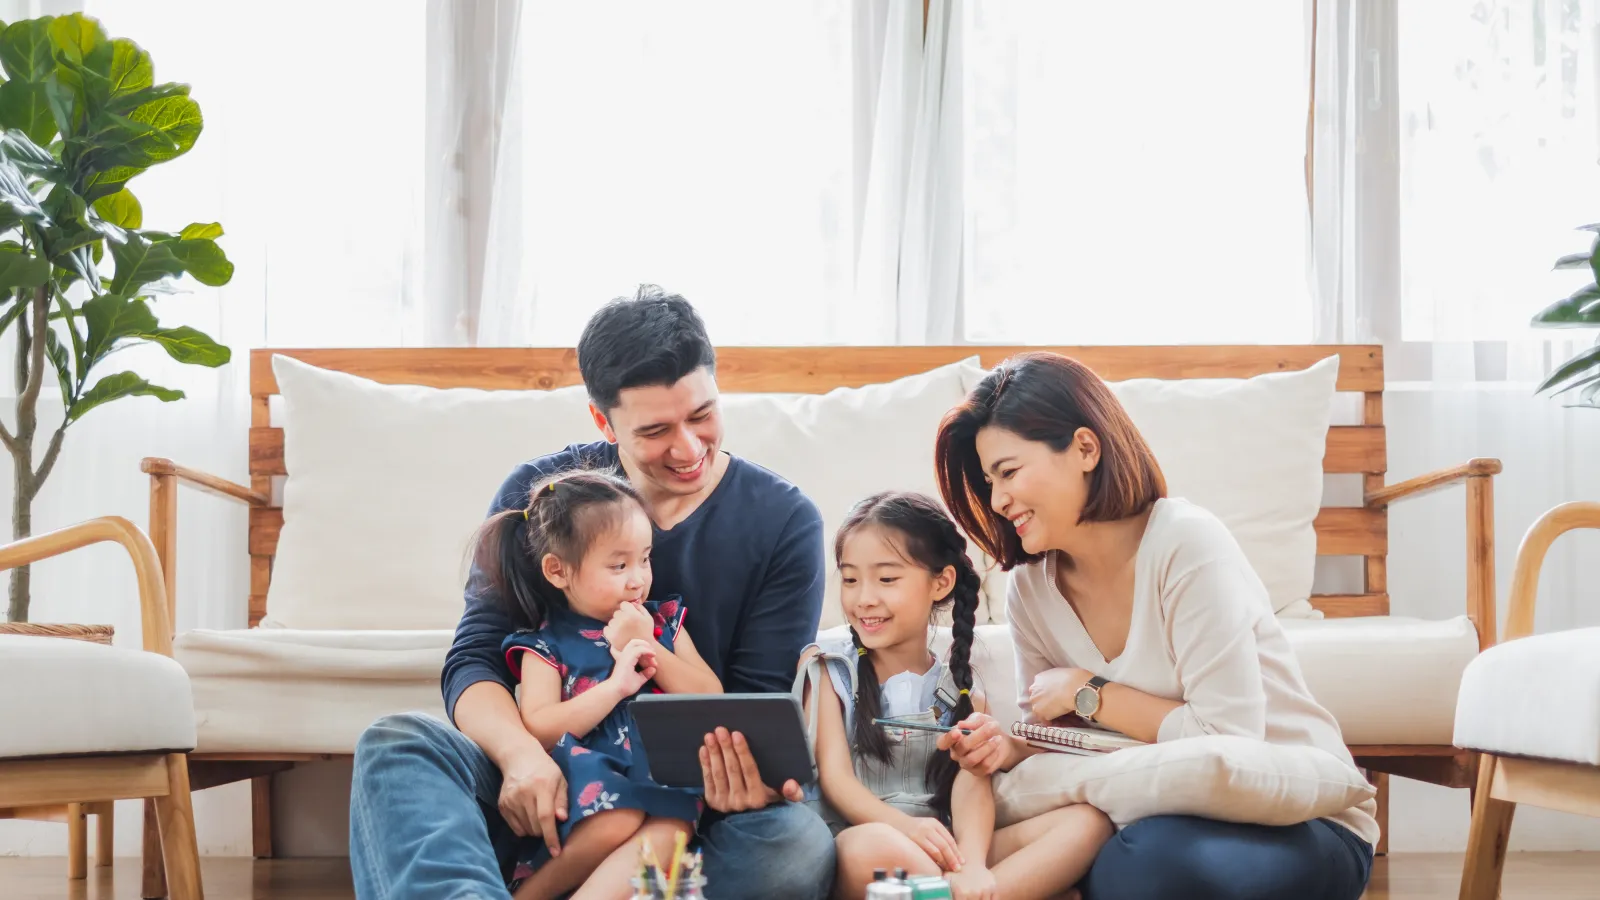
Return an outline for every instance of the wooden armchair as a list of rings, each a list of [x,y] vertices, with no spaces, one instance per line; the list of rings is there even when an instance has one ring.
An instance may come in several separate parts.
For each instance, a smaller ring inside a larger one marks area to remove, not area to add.
[[[173,900],[200,900],[202,894],[186,752],[195,742],[194,714],[187,675],[172,659],[172,631],[162,575],[152,542],[134,524],[118,517],[103,517],[0,547],[0,571],[54,557],[99,542],[116,542],[130,554],[139,589],[144,652],[44,637],[0,636],[0,666],[53,685],[57,699],[75,697],[80,709],[45,708],[33,695],[0,699],[0,717],[12,731],[0,743],[0,806],[15,809],[145,798],[156,832],[153,856],[147,861],[171,881]],[[96,727],[91,734],[51,726],[82,715],[95,716]],[[122,690],[106,690],[113,683]]]
[[[1505,642],[1475,659],[1463,675],[1456,715],[1455,744],[1482,755],[1473,800],[1471,825],[1459,896],[1464,900],[1491,900],[1498,896],[1515,806],[1522,803],[1580,815],[1600,817],[1600,628],[1587,628],[1533,635],[1538,578],[1547,552],[1557,537],[1578,528],[1600,529],[1600,502],[1571,502],[1550,509],[1529,528],[1520,547],[1513,576]]]

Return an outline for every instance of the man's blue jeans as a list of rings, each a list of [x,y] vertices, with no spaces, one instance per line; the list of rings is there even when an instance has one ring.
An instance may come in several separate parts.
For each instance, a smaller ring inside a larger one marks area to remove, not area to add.
[[[388,716],[371,725],[357,744],[351,800],[350,856],[357,900],[507,900],[507,878],[518,840],[498,811],[501,774],[477,745],[446,722],[419,713]],[[756,811],[715,818],[700,831],[709,899],[744,897],[822,900],[831,889],[835,866],[833,837],[821,818],[803,805],[783,803]]]

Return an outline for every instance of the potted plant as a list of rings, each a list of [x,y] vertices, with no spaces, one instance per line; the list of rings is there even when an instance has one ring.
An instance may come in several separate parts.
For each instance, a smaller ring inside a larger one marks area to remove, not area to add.
[[[191,224],[176,232],[146,229],[139,200],[128,186],[141,172],[187,153],[202,131],[202,115],[186,84],[155,83],[151,56],[128,38],[110,38],[96,19],[74,14],[34,18],[0,26],[0,238],[0,335],[15,332],[15,422],[0,422],[0,441],[13,457],[13,539],[32,534],[32,505],[55,466],[67,429],[99,406],[133,396],[178,401],[184,393],[153,384],[135,372],[102,365],[114,351],[135,343],[155,343],[180,363],[217,367],[229,362],[230,351],[193,327],[163,325],[156,315],[157,295],[173,293],[185,273],[206,286],[229,282],[234,269],[215,240],[223,234],[218,224]],[[23,566],[12,573],[7,619],[26,622],[30,603],[30,572]],[[48,381],[61,398],[61,412],[42,424],[39,405]]]
[[[1548,306],[1533,317],[1531,325],[1537,328],[1600,328],[1600,240],[1600,223],[1585,225],[1581,229],[1595,234],[1589,251],[1564,255],[1555,264],[1554,269],[1586,269],[1591,275],[1591,281],[1568,296]],[[1560,365],[1538,388],[1536,394],[1551,390],[1557,395],[1572,391],[1578,392],[1572,406],[1600,407],[1600,341]]]

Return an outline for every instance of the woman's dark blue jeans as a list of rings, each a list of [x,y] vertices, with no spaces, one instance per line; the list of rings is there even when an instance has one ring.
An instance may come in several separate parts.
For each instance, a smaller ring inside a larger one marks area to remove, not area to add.
[[[1156,816],[1132,823],[1116,833],[1099,854],[1080,885],[1086,900],[1358,900],[1365,890],[1372,866],[1373,847],[1345,828],[1323,819],[1292,826],[1265,826],[1233,823],[1188,816]]]

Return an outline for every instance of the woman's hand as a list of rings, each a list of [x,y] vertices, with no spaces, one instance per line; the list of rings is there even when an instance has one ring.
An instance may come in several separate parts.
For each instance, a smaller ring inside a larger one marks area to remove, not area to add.
[[[974,713],[956,724],[956,729],[940,735],[936,744],[938,748],[949,752],[952,758],[963,769],[977,775],[988,776],[1001,769],[1009,769],[1013,762],[1012,740],[1002,732],[998,722],[986,713]],[[959,729],[967,729],[973,733],[964,735]]]
[[[654,618],[640,603],[626,602],[615,612],[603,630],[604,637],[610,645],[613,657],[620,660],[622,649],[634,640],[653,641],[655,634]]]
[[[1029,704],[1033,716],[1040,721],[1050,721],[1075,712],[1075,693],[1088,682],[1092,676],[1087,670],[1076,668],[1056,668],[1039,672],[1028,689]]]
[[[975,865],[956,871],[947,873],[945,877],[950,887],[953,900],[997,900],[997,884],[993,873],[985,866]]]
[[[779,799],[780,795],[765,785],[744,736],[737,732],[731,733],[719,726],[714,733],[706,735],[705,744],[699,752],[705,788],[704,801],[709,808],[724,813],[739,812],[764,808]],[[792,802],[803,802],[804,794],[796,780],[791,779],[784,784],[781,797]]]
[[[617,655],[617,660],[612,674],[607,680],[607,684],[614,684],[621,698],[631,697],[640,690],[655,675],[657,668],[653,645],[646,640],[637,639],[630,641]]]
[[[962,870],[962,860],[955,838],[941,822],[933,818],[905,815],[891,822],[892,826],[908,837],[931,858],[941,871],[956,872]]]

